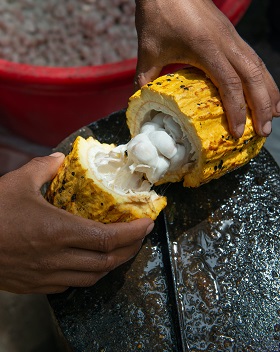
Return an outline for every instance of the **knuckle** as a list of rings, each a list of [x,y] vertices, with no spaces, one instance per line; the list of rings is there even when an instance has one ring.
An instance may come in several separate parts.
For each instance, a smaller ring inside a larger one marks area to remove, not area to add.
[[[247,73],[248,71],[248,76],[244,78],[244,82],[247,84],[255,85],[256,84],[262,84],[263,80],[263,73],[266,68],[265,69],[265,65],[261,59],[256,55],[256,59],[248,63],[248,68]]]
[[[227,76],[226,80],[221,84],[224,89],[228,92],[233,91],[243,91],[242,83],[240,77],[236,75],[230,75],[228,76]]]
[[[111,232],[106,232],[106,233],[101,236],[100,235],[99,242],[99,250],[106,253],[110,252],[113,248],[113,235],[115,235]]]
[[[92,271],[97,273],[106,271],[107,272],[112,270],[116,268],[117,265],[114,256],[111,254],[110,254],[99,252],[100,253],[96,253],[94,260],[89,266],[90,267]]]
[[[101,271],[105,271],[108,272],[114,270],[116,267],[117,266],[116,261],[112,255],[105,255],[104,258],[103,264],[104,262],[103,270]]]
[[[37,266],[37,270],[40,270],[46,272],[51,272],[55,271],[59,269],[59,265],[57,261],[50,259],[52,258],[44,257],[39,260],[36,265]]]
[[[200,47],[206,47],[203,45],[207,44],[209,49],[213,48],[216,48],[216,46],[215,42],[211,36],[207,31],[206,31],[202,33],[200,32],[196,33],[189,37],[189,43],[191,46]]]
[[[260,112],[262,115],[266,115],[269,120],[271,118],[272,110],[272,104],[270,100],[266,100],[264,101],[263,101],[260,108]]]

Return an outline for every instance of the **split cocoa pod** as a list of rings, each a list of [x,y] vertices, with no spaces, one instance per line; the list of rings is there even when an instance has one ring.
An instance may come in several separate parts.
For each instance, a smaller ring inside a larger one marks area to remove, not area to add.
[[[254,130],[250,112],[248,108],[244,135],[238,139],[231,136],[220,96],[217,89],[211,81],[203,72],[195,68],[186,68],[177,72],[165,75],[145,85],[130,98],[126,112],[127,122],[131,135],[131,140],[126,144],[117,146],[100,143],[92,137],[85,139],[78,137],[74,143],[72,151],[66,158],[46,193],[46,199],[54,205],[81,216],[106,223],[131,220],[144,217],[156,218],[167,202],[166,197],[161,196],[151,189],[153,185],[183,181],[184,187],[197,187],[221,176],[245,164],[258,154],[266,139],[257,135]]]

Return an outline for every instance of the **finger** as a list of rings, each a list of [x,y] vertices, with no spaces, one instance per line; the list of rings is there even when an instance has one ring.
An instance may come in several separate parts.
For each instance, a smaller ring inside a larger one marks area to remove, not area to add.
[[[37,289],[34,293],[41,294],[53,294],[62,293],[66,291],[66,290],[70,288],[67,286],[49,286],[45,287],[41,287]]]
[[[253,50],[244,43],[240,51],[239,49],[234,50],[234,54],[230,59],[238,74],[241,78],[246,98],[248,105],[252,111],[252,115],[255,129],[257,134],[267,137],[271,131],[271,122],[273,115],[276,111],[276,107],[279,100],[279,93],[275,83],[266,68],[263,62]],[[239,65],[241,61],[243,65]]]
[[[108,253],[77,249],[67,249],[64,251],[50,256],[41,261],[39,269],[44,272],[67,270],[97,272],[108,272],[113,270],[117,267],[134,257],[139,251],[142,245],[142,240],[141,240],[134,243],[130,246],[119,248]]]
[[[56,286],[51,285],[47,286],[42,286],[34,288],[26,289],[25,287],[24,291],[20,292],[17,293],[21,294],[53,294],[62,293],[66,291],[69,287],[67,286],[58,285]]]
[[[59,167],[62,163],[64,159],[64,153],[55,153],[49,156],[32,158],[32,160],[16,171],[17,176],[20,173],[21,182],[24,184],[31,184],[34,188],[40,189],[44,183],[48,182],[54,177],[57,172]],[[24,178],[27,182],[25,183]]]
[[[140,58],[136,69],[136,73],[135,77],[134,84],[136,90],[141,88],[144,85],[150,82],[159,77],[163,68],[163,66],[147,66],[146,62],[142,62]]]
[[[98,281],[104,277],[109,273],[107,272],[91,272],[69,271],[59,271],[61,272],[56,272],[46,278],[46,284],[42,285],[41,287],[37,288],[37,292],[40,290],[51,289],[54,294],[56,290],[62,289],[68,287],[89,287],[94,285]],[[48,285],[47,282],[48,280],[51,284]]]
[[[67,223],[67,234],[64,238],[68,247],[92,250],[108,253],[115,249],[132,245],[136,241],[143,240],[146,235],[152,231],[154,223],[151,219],[147,218],[140,219],[125,223],[104,224],[81,218],[69,214],[69,221]]]
[[[255,77],[254,80],[254,84],[252,81],[248,82],[248,80],[244,85],[244,90],[247,102],[252,112],[252,116],[253,120],[254,128],[257,134],[261,136],[267,137],[271,133],[271,129],[272,125],[271,123],[273,115],[272,112],[272,103],[271,98],[268,91],[266,87],[263,83],[262,75],[260,75],[259,78]]]
[[[219,91],[226,114],[230,133],[236,138],[240,138],[243,134],[246,121],[246,106],[242,83],[240,78],[226,57],[218,53],[215,58],[215,62],[203,57],[201,58],[202,64],[199,65],[206,73],[217,87]]]

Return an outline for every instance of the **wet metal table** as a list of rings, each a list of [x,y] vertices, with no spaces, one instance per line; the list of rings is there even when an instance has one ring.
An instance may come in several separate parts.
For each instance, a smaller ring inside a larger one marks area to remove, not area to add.
[[[57,324],[70,349],[77,352],[110,351],[114,352],[147,351],[244,351],[275,352],[280,350],[280,169],[264,148],[259,156],[243,167],[197,189],[184,189],[181,183],[165,185],[157,188],[157,192],[166,194],[168,201],[167,207],[157,220],[154,230],[146,239],[141,250],[135,258],[112,272],[91,288],[71,288],[64,293],[48,296]],[[128,142],[129,136],[125,121],[125,111],[119,111],[76,132],[59,145],[57,150],[68,152],[76,135],[88,136],[93,135],[103,142],[120,144]]]

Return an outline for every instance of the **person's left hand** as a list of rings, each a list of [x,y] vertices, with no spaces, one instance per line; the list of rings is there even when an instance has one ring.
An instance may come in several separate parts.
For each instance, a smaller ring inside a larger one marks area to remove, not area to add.
[[[149,218],[135,220],[128,223],[118,223],[104,224],[74,215],[62,209],[57,208],[46,201],[40,191],[43,184],[53,178],[64,158],[63,154],[59,153],[51,156],[35,158],[21,168],[0,177],[0,290],[16,293],[56,293],[65,291],[69,286],[84,287],[93,285],[110,271],[129,260],[137,254],[147,233],[151,232],[154,222]]]

